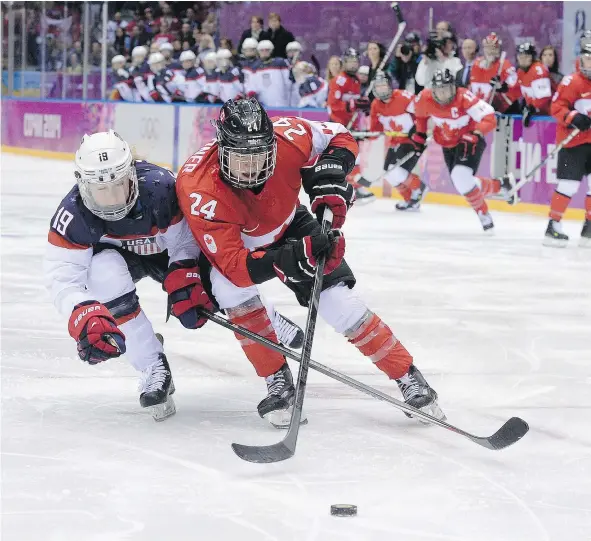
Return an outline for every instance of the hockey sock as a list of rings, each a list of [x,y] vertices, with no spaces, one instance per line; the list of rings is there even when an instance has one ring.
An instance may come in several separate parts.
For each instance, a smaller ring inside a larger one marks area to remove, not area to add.
[[[408,178],[401,184],[397,188],[400,194],[404,199],[405,201],[409,201],[412,195],[413,191],[420,188],[421,183],[420,179],[417,175],[413,174],[409,174]]]
[[[257,376],[266,377],[278,371],[281,366],[285,363],[285,358],[281,355],[247,338],[235,333],[235,335],[239,342],[245,354],[256,370]],[[277,337],[265,308],[258,302],[248,310],[243,310],[238,313],[238,310],[228,310],[228,315],[231,322],[243,327],[272,341],[278,343]]]
[[[360,326],[351,331],[347,331],[345,335],[352,344],[365,356],[370,358],[375,365],[391,379],[398,379],[407,373],[413,361],[412,357],[404,347],[396,338],[388,326],[374,313],[368,311]]]
[[[356,188],[360,187],[360,186],[357,182],[362,175],[361,174],[361,169],[359,165],[355,165],[351,172],[347,175],[346,180]]]
[[[585,203],[585,219],[587,220],[591,220],[591,193],[586,194]]]
[[[492,194],[495,194],[499,192],[501,188],[501,184],[500,180],[477,177],[480,181],[481,185],[481,190],[484,196]]]
[[[555,221],[559,222],[562,218],[570,202],[571,198],[559,192],[555,191],[552,197],[550,207],[549,218]]]
[[[488,207],[484,199],[484,196],[481,190],[476,186],[470,191],[464,195],[464,196],[468,202],[477,213],[488,214]]]

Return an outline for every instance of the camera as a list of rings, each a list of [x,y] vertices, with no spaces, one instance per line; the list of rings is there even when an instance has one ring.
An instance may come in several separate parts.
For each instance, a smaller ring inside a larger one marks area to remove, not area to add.
[[[446,35],[441,39],[438,38],[436,33],[432,32],[428,40],[426,49],[425,54],[429,59],[434,60],[438,59],[436,54],[437,48],[443,52],[446,43],[447,37]]]
[[[411,46],[407,43],[402,44],[402,45],[400,49],[401,54],[405,56],[411,54],[412,50]]]

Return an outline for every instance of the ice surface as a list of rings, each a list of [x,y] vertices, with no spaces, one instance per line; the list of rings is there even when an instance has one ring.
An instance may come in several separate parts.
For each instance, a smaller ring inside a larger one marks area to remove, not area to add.
[[[497,236],[483,237],[477,217],[468,209],[426,205],[420,214],[395,213],[392,200],[353,209],[346,225],[348,259],[358,278],[358,287],[370,307],[388,322],[437,391],[450,422],[479,435],[491,435],[507,418],[518,414],[530,423],[531,432],[512,448],[494,453],[436,427],[423,427],[394,409],[312,372],[305,405],[310,423],[302,429],[295,458],[281,464],[259,465],[242,462],[231,452],[230,443],[272,443],[284,435],[259,420],[254,408],[266,391],[229,331],[210,324],[197,332],[186,331],[175,321],[164,323],[165,297],[157,284],[143,280],[137,287],[142,305],[164,338],[177,389],[177,416],[158,424],[139,407],[135,371],[122,359],[91,368],[77,360],[74,344],[44,291],[41,263],[50,216],[73,182],[69,163],[2,155],[2,539],[6,541],[226,540],[239,541],[531,541],[589,539],[591,523],[591,251],[575,247],[581,224],[566,222],[565,231],[575,237],[565,251],[541,246],[544,218],[496,213]],[[312,357],[397,396],[397,388],[321,321]],[[306,313],[278,281],[263,287],[286,315],[303,325]],[[356,518],[330,517],[331,503],[356,503],[360,511]]]

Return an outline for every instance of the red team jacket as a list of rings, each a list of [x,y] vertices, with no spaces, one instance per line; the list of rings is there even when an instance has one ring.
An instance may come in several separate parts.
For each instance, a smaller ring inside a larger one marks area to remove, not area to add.
[[[386,103],[378,99],[374,99],[371,105],[370,114],[370,131],[395,132],[400,132],[408,134],[414,123],[414,95],[405,90],[394,89],[390,101]],[[395,145],[408,142],[408,137],[391,137],[391,145]]]
[[[483,135],[495,129],[497,123],[492,106],[477,97],[466,88],[457,88],[456,95],[450,104],[442,105],[436,102],[433,97],[431,89],[425,89],[415,98],[415,120],[417,132],[427,133],[427,122],[430,117],[434,123],[433,136],[434,140],[443,147],[450,148],[458,144],[462,135],[476,130],[480,131]]]
[[[499,71],[500,59],[496,59],[491,65],[487,67],[484,58],[477,58],[472,67],[470,74],[470,89],[475,95],[488,103],[492,92],[491,80],[499,75]],[[492,104],[495,110],[503,112],[516,100],[521,96],[517,74],[515,68],[509,61],[505,59],[501,70],[500,77],[501,82],[506,82],[509,88],[508,92],[504,94],[496,93]]]
[[[591,81],[578,71],[563,78],[552,100],[550,112],[557,122],[557,126],[556,143],[558,144],[568,136],[572,130],[567,127],[575,116],[577,112],[591,117]],[[576,146],[591,142],[591,129],[579,134],[569,143],[565,145],[567,148]]]
[[[344,71],[330,81],[327,100],[327,105],[331,122],[337,122],[345,126],[350,122],[355,112],[347,112],[347,104],[350,100],[354,100],[361,97],[361,85],[357,77],[348,75]]]
[[[234,188],[220,178],[218,160],[218,144],[213,141],[198,151],[186,161],[177,178],[176,188],[180,206],[198,244],[214,267],[239,288],[253,285],[246,264],[248,253],[271,244],[281,238],[294,217],[302,183],[299,169],[312,158],[321,153],[329,146],[347,148],[357,157],[357,144],[349,132],[341,124],[316,122],[294,117],[272,117],[277,141],[277,154],[275,171],[258,195],[249,190]]]
[[[518,68],[517,73],[522,94],[527,105],[532,105],[538,109],[543,114],[549,114],[550,103],[552,98],[551,82],[550,75],[548,68],[540,62],[536,60],[526,72]]]

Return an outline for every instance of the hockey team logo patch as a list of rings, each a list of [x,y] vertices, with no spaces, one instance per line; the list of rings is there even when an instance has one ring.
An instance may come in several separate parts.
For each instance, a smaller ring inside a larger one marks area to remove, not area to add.
[[[217,253],[217,246],[214,239],[211,235],[207,234],[205,234],[203,238],[204,241],[208,250],[213,254]]]

